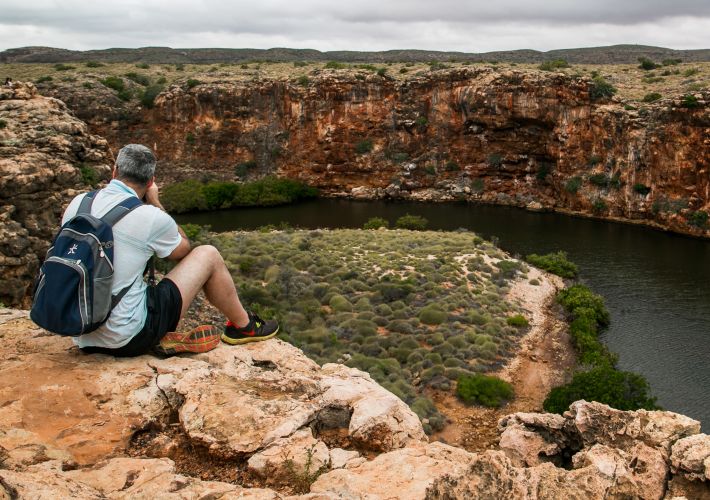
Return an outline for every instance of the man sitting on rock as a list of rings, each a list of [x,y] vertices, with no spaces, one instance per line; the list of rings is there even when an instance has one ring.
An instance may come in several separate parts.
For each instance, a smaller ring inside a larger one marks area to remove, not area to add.
[[[117,155],[111,182],[103,189],[97,192],[90,208],[91,215],[101,217],[126,198],[134,196],[145,202],[114,224],[114,272],[112,291],[114,295],[130,285],[127,292],[112,311],[107,321],[95,331],[74,338],[74,342],[84,351],[90,353],[101,353],[124,357],[141,355],[156,349],[164,353],[173,354],[177,352],[204,352],[219,343],[220,333],[213,327],[200,327],[185,335],[172,333],[199,291],[203,290],[208,300],[229,319],[221,336],[222,340],[230,344],[239,344],[271,338],[278,332],[278,324],[275,320],[264,321],[252,312],[245,310],[238,297],[233,280],[219,252],[214,246],[203,245],[192,248],[184,232],[164,210],[159,200],[159,190],[154,178],[156,158],[150,149],[142,145],[130,144],[122,148]],[[157,285],[154,290],[155,306],[149,311],[147,305],[148,287],[142,277],[147,264],[154,254],[179,263]],[[76,215],[82,201],[86,195],[82,194],[73,199],[64,213],[62,225]]]

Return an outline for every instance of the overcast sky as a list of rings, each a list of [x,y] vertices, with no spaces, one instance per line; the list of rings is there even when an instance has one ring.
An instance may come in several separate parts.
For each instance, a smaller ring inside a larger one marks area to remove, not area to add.
[[[179,48],[217,47],[248,48],[288,47],[326,50],[363,50],[422,49],[476,52],[529,48],[540,50],[596,46],[626,43],[662,46],[676,49],[710,48],[710,0],[460,0],[359,0],[351,1],[321,0],[255,0],[247,1],[211,0],[192,1],[182,0],[0,0],[0,49],[37,45],[83,50],[116,47],[167,46]]]

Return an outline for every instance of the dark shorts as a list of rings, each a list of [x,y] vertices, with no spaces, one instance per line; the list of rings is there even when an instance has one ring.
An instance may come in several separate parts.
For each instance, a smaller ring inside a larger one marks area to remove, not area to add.
[[[149,353],[160,341],[167,332],[175,331],[179,322],[182,305],[182,299],[179,289],[170,279],[164,278],[155,287],[147,289],[147,317],[143,329],[130,340],[128,344],[115,349],[100,347],[86,347],[81,350],[87,353],[98,353],[121,357],[131,357]]]

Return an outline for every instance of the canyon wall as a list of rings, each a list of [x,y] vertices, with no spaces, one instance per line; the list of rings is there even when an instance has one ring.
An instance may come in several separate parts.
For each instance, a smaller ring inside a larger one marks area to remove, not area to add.
[[[684,101],[680,94],[633,110],[614,99],[593,99],[594,81],[546,72],[501,71],[491,68],[467,68],[429,73],[400,80],[374,74],[322,71],[306,81],[258,80],[243,82],[216,81],[192,86],[172,86],[159,95],[152,110],[121,102],[108,88],[77,88],[64,84],[52,91],[116,149],[126,142],[141,142],[155,148],[162,161],[160,174],[169,182],[190,178],[236,179],[272,173],[308,182],[329,195],[420,200],[466,200],[561,211],[642,223],[693,235],[708,236],[710,139],[709,92],[696,93]]]
[[[0,301],[6,304],[19,304],[27,294],[39,266],[58,228],[63,208],[78,191],[90,189],[88,181],[96,181],[109,175],[111,162],[107,141],[88,133],[87,125],[73,116],[64,103],[56,99],[38,96],[33,84],[18,84],[0,87]]]

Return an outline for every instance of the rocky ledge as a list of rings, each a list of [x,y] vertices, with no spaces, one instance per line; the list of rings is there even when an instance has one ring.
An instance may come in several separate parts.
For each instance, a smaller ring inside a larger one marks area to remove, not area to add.
[[[30,323],[24,311],[0,309],[0,338],[5,347],[0,372],[0,498],[300,498],[307,499],[528,498],[710,498],[710,437],[699,433],[699,422],[671,412],[621,412],[597,403],[575,402],[565,415],[518,413],[500,420],[500,448],[476,455],[440,442],[428,443],[419,421],[404,403],[375,383],[365,372],[335,364],[317,365],[296,348],[278,340],[238,347],[221,346],[210,353],[166,359],[145,356],[128,360],[80,353],[67,339],[52,336]]]

